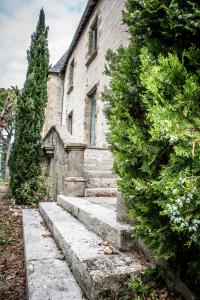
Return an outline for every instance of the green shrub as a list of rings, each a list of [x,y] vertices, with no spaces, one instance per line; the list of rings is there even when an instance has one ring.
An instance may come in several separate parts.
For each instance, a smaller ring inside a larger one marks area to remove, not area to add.
[[[33,205],[33,206],[37,204],[41,201],[45,201],[46,193],[46,188],[43,177],[41,175],[40,177],[31,179],[20,186],[21,187],[17,189],[18,198],[22,200],[17,202],[20,204],[24,204],[25,203],[29,205]]]
[[[163,278],[166,274],[164,273],[166,273],[164,269],[160,267],[155,267],[157,268],[148,268],[143,272],[141,273],[139,277],[132,279],[128,284],[128,289],[126,295],[120,300],[152,300],[173,299],[179,300],[182,298],[181,297],[167,290]]]
[[[200,260],[199,256],[200,242],[200,110],[200,89],[199,85],[200,77],[200,5],[198,1],[186,1],[128,0],[124,14],[124,21],[128,26],[131,38],[129,48],[120,48],[116,53],[108,52],[106,72],[111,78],[110,87],[101,95],[106,102],[105,112],[111,129],[108,138],[111,150],[114,156],[114,170],[120,176],[119,187],[126,199],[132,216],[138,221],[135,232],[153,251],[157,259],[162,259],[168,262],[168,266],[178,273],[191,287],[198,287],[200,280]]]

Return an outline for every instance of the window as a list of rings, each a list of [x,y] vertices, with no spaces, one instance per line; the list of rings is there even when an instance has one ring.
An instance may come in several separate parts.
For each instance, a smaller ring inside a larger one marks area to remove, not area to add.
[[[90,146],[95,146],[96,142],[96,109],[96,91],[88,97],[89,101],[89,140],[88,142]]]
[[[90,38],[89,53],[92,54],[97,51],[97,19],[96,19],[91,28],[90,33]]]
[[[96,18],[93,23],[91,27],[90,26],[89,37],[89,47],[88,51],[87,58],[86,66],[90,66],[89,65],[93,60],[96,56],[97,55],[98,41],[98,19]]]
[[[68,94],[72,91],[73,87],[74,75],[74,59],[73,59],[70,64],[69,67],[69,79],[68,90]]]
[[[67,127],[70,134],[72,135],[73,123],[73,112],[72,112],[68,115],[67,120]]]

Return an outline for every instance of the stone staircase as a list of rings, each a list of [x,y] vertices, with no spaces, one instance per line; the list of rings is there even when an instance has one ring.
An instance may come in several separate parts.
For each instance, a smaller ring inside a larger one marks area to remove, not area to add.
[[[113,174],[112,169],[113,158],[109,150],[105,149],[91,148],[87,148],[84,153],[84,178],[86,179],[86,183],[85,196],[88,197],[117,197],[117,176]]]
[[[79,198],[68,197],[59,195],[56,202],[39,203],[39,210],[31,209],[27,209],[23,210],[23,215],[24,233],[28,296],[29,300],[63,300],[67,299],[71,300],[75,299],[102,300],[116,300],[121,298],[127,288],[127,284],[130,279],[138,276],[140,272],[144,270],[149,263],[135,250],[138,248],[137,242],[131,235],[131,226],[126,224],[121,224],[116,221],[116,198],[89,197]],[[60,250],[57,249],[56,244],[57,244]]]

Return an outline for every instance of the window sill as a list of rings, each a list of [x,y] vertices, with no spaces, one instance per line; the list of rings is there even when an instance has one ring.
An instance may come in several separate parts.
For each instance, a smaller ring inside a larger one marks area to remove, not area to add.
[[[98,51],[97,51],[93,52],[93,53],[88,55],[87,60],[85,65],[88,67],[95,58],[97,55]]]
[[[71,85],[68,87],[67,94],[69,95],[73,89],[73,85]]]

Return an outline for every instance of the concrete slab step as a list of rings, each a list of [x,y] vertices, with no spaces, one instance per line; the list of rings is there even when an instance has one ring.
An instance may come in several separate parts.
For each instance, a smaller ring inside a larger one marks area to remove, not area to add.
[[[117,197],[117,188],[110,188],[106,187],[108,188],[86,188],[85,191],[85,196],[88,197]]]
[[[124,224],[118,223],[116,220],[116,212],[108,208],[104,207],[99,204],[92,202],[93,197],[84,198],[80,198],[68,197],[61,195],[57,195],[57,203],[63,208],[75,217],[89,229],[95,233],[99,236],[104,240],[110,242],[114,246],[119,249],[126,251],[137,248],[137,242],[132,238],[131,234],[132,230],[132,226]]]
[[[81,300],[85,299],[82,292],[68,266],[62,254],[58,248],[44,222],[38,210],[36,209],[23,209],[23,229],[25,253],[25,258],[27,282],[27,299],[32,300],[43,300],[47,299],[56,300]]]
[[[101,238],[89,231],[86,227],[55,203],[40,203],[40,212],[48,224],[50,229],[53,234],[54,238],[62,250],[65,257],[72,270],[75,277],[79,283],[89,300],[115,300],[119,299],[126,289],[128,280],[137,277],[138,275],[145,267],[141,262],[137,255],[117,252],[116,249],[103,245]]]
[[[99,204],[104,207],[108,208],[116,212],[117,210],[117,197],[85,197],[83,198],[93,203]]]

